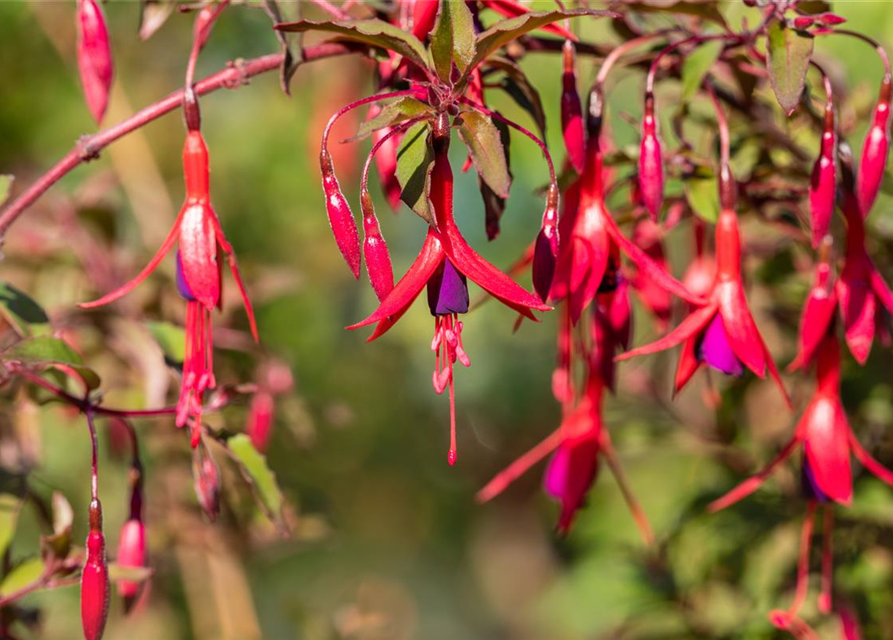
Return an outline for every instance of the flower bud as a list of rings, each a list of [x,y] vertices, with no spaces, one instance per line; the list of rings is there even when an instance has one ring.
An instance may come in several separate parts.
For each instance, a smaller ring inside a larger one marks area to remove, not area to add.
[[[373,288],[379,300],[383,300],[394,289],[393,271],[388,248],[385,240],[382,236],[378,220],[376,216],[369,191],[364,189],[361,193],[361,206],[363,214],[364,239],[363,250],[368,274]]]
[[[139,519],[131,518],[122,527],[119,538],[117,556],[117,562],[119,566],[138,568],[146,566],[146,549],[145,526]],[[119,595],[124,601],[126,610],[130,610],[142,591],[144,583],[140,582],[122,580],[117,583],[117,590]]]
[[[342,192],[333,168],[331,156],[327,151],[322,151],[320,155],[320,162],[328,219],[338,247],[355,278],[359,279],[360,248],[359,237],[356,222],[345,197]]]
[[[105,542],[102,530],[102,515],[101,506],[98,500],[93,500],[90,505],[90,529],[86,543],[86,554],[81,579],[81,616],[85,640],[98,640],[102,637],[108,614],[109,596],[109,585],[108,570],[105,551]]]
[[[664,182],[661,145],[657,136],[653,94],[646,97],[645,112],[642,125],[643,130],[638,169],[639,189],[643,203],[653,221],[658,222],[663,200]]]
[[[876,199],[884,173],[889,147],[890,128],[889,123],[891,96],[891,84],[893,80],[888,76],[883,79],[879,99],[874,111],[873,121],[868,131],[863,148],[859,172],[857,178],[857,193],[859,205],[863,217],[867,216]]]
[[[532,272],[534,289],[544,303],[548,298],[555,272],[559,247],[558,212],[558,190],[557,185],[550,185],[546,208],[543,215],[542,226],[535,243]]]
[[[578,174],[582,174],[585,161],[585,142],[584,138],[581,101],[577,88],[575,68],[575,48],[571,40],[565,40],[563,52],[563,88],[561,96],[561,120],[563,136],[568,156],[568,160]]]
[[[812,227],[813,247],[818,247],[828,230],[835,206],[836,194],[836,149],[837,145],[833,108],[830,102],[826,108],[825,119],[825,125],[822,137],[820,154],[813,168],[809,190],[809,197]]]
[[[80,77],[88,107],[97,124],[101,121],[106,111],[113,72],[113,65],[109,37],[104,14],[96,0],[77,0],[77,55]]]
[[[268,391],[260,391],[253,396],[249,411],[249,417],[246,432],[256,450],[265,453],[269,439],[273,420],[274,402],[273,396]]]

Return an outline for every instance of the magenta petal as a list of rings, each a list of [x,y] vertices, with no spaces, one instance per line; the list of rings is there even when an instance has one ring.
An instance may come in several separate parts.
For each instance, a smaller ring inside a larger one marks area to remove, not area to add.
[[[557,499],[561,499],[564,495],[567,484],[568,472],[570,457],[567,447],[559,447],[550,459],[544,474],[543,483],[544,490],[551,496]]]
[[[436,273],[428,282],[427,289],[429,308],[433,316],[467,313],[469,306],[469,295],[467,285],[467,278],[462,274],[458,272],[449,259],[445,259]]]
[[[709,324],[697,348],[697,354],[699,361],[706,363],[715,369],[727,375],[740,376],[744,373],[744,366],[732,349],[720,314],[717,314]]]
[[[824,493],[816,481],[815,474],[809,463],[808,458],[804,458],[801,470],[801,486],[804,499],[809,500],[815,500],[820,503],[827,503],[832,500]]]

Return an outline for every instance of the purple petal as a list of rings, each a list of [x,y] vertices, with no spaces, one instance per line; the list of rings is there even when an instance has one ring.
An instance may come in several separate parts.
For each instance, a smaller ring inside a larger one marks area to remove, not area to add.
[[[458,271],[446,257],[442,265],[429,281],[427,289],[429,307],[432,315],[438,316],[462,313],[466,313],[469,308],[469,296],[466,276]]]
[[[805,499],[813,499],[821,503],[827,503],[831,501],[828,495],[824,493],[816,481],[814,473],[809,464],[808,459],[804,456],[801,472],[801,486],[803,495]]]
[[[176,256],[176,282],[178,291],[182,298],[188,301],[192,302],[196,300],[188,283],[185,278],[181,255],[178,249]]]
[[[740,376],[744,373],[744,366],[732,349],[725,329],[723,325],[721,316],[717,314],[710,323],[704,333],[697,347],[697,354],[698,360],[727,375]]]
[[[570,457],[568,449],[560,446],[550,459],[545,472],[543,480],[543,488],[549,495],[557,499],[563,499],[565,492],[568,478]]]

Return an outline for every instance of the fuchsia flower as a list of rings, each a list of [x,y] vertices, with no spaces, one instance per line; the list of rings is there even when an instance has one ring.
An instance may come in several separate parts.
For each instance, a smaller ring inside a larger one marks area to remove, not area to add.
[[[645,271],[636,270],[630,281],[631,286],[636,292],[641,302],[655,318],[659,331],[665,331],[669,321],[672,308],[672,298],[668,290],[662,287]],[[642,218],[636,225],[632,234],[632,241],[638,246],[665,272],[669,272],[669,266],[665,253],[662,240],[664,231],[660,226],[649,219]],[[702,295],[691,290],[683,280],[683,286],[693,295]]]
[[[79,305],[84,308],[92,308],[110,303],[130,292],[155,270],[167,253],[178,243],[176,258],[176,280],[178,292],[187,302],[185,359],[183,365],[182,381],[176,423],[181,427],[192,421],[192,446],[196,446],[199,440],[204,392],[216,386],[213,370],[213,355],[211,311],[221,304],[221,266],[217,258],[221,252],[225,255],[237,286],[241,294],[253,337],[257,341],[258,335],[252,306],[241,279],[232,247],[227,241],[210,201],[208,152],[200,131],[189,131],[183,153],[186,187],[186,199],[171,230],[161,247],[149,263],[133,280],[97,300]]]
[[[652,220],[656,222],[659,218],[663,202],[664,182],[662,148],[658,137],[653,94],[649,93],[646,96],[642,127],[642,136],[638,168],[639,193],[642,201]]]
[[[80,583],[81,591],[81,613],[83,633],[86,640],[100,640],[103,634],[108,615],[110,589],[104,537],[102,530],[102,509],[98,499],[94,499],[89,506],[89,521],[90,527],[86,543],[86,556],[84,561]]]
[[[447,154],[449,143],[448,115],[442,113],[434,128],[435,159],[431,176],[430,198],[435,213],[436,227],[430,227],[420,254],[407,272],[383,300],[377,310],[364,320],[347,328],[352,329],[378,323],[369,341],[379,338],[396,323],[422,291],[427,288],[429,309],[435,320],[435,332],[431,347],[436,354],[436,365],[433,380],[434,389],[441,394],[449,385],[451,414],[449,461],[453,465],[457,459],[455,424],[455,406],[453,382],[453,365],[457,360],[467,367],[471,364],[463,348],[461,334],[464,327],[458,316],[467,312],[469,304],[467,280],[472,280],[501,302],[526,317],[535,320],[532,310],[546,311],[550,308],[476,253],[461,235],[453,216],[453,177]]]
[[[837,186],[836,171],[837,141],[833,103],[830,97],[830,82],[826,79],[826,84],[828,88],[829,98],[826,105],[825,118],[820,151],[812,172],[809,190],[809,197],[812,226],[813,247],[817,247],[827,233],[835,207]]]
[[[77,0],[77,57],[80,77],[88,107],[93,118],[98,123],[102,120],[107,108],[109,93],[113,75],[113,66],[109,35],[104,14],[97,0]]]
[[[635,264],[639,273],[648,277],[659,287],[691,303],[704,303],[703,299],[693,295],[680,283],[635,244],[625,237],[606,208],[604,193],[603,161],[597,127],[590,134],[587,146],[587,157],[583,173],[567,193],[563,216],[559,225],[559,235],[563,239],[550,294],[552,300],[568,299],[573,323],[578,321],[582,313],[599,291],[608,291],[616,286],[620,252],[625,253]]]
[[[775,364],[756,326],[748,306],[741,277],[741,244],[737,218],[733,210],[725,208],[720,214],[716,227],[716,273],[708,302],[697,307],[679,326],[657,341],[622,354],[617,360],[624,360],[640,355],[652,354],[678,345],[683,345],[676,373],[675,390],[679,392],[703,363],[728,375],[741,376],[746,368],[763,379],[767,369],[788,404],[790,403]]]

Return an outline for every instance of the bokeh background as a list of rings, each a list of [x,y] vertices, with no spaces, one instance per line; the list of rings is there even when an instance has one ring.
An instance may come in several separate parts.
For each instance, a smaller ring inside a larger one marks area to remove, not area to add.
[[[343,57],[301,67],[286,99],[273,72],[236,91],[222,90],[201,100],[204,132],[211,153],[213,199],[255,299],[263,347],[246,346],[246,324],[232,286],[228,289],[218,365],[220,382],[252,381],[259,362],[282,361],[294,372],[294,391],[277,398],[269,461],[286,497],[291,536],[283,539],[254,507],[240,479],[224,462],[224,511],[216,525],[205,522],[193,494],[187,438],[165,419],[138,421],[146,464],[147,525],[154,575],[146,601],[127,619],[113,599],[107,639],[493,640],[775,638],[765,613],[791,599],[803,503],[797,497],[798,470],[787,467],[759,493],[727,512],[708,516],[703,506],[772,455],[795,425],[769,384],[746,380],[731,385],[719,410],[705,409],[703,379],[671,407],[668,377],[675,358],[659,357],[622,366],[618,395],[607,402],[606,421],[660,543],[644,549],[611,474],[602,473],[568,538],[554,536],[557,507],[542,495],[537,468],[491,504],[476,505],[474,494],[493,474],[556,427],[560,412],[550,393],[555,330],[552,316],[512,334],[513,313],[497,304],[485,305],[466,319],[465,341],[473,366],[456,375],[460,463],[447,467],[449,403],[432,391],[431,317],[418,303],[386,338],[366,345],[364,331],[343,331],[376,307],[370,287],[352,280],[328,232],[316,159],[320,130],[336,108],[373,90],[369,63]],[[38,201],[7,237],[0,275],[38,300],[102,375],[108,404],[153,407],[175,398],[176,380],[143,327],[146,319],[183,323],[170,260],[136,293],[112,310],[88,315],[73,306],[135,273],[163,239],[183,196],[180,154],[184,131],[179,114],[170,114],[110,147],[99,160],[77,169]],[[68,151],[81,133],[93,131],[74,67],[74,3],[0,1],[0,172],[16,174],[16,193]],[[8,474],[45,498],[60,490],[75,506],[75,540],[86,535],[90,445],[83,419],[53,405],[38,407],[16,393],[3,396],[1,463]],[[893,638],[893,490],[867,476],[858,478],[854,508],[840,511],[836,578],[839,596],[859,613],[865,639]],[[116,67],[109,125],[181,85],[191,34],[191,17],[176,14],[148,42],[137,39],[138,2],[106,2]],[[457,176],[456,214],[469,241],[496,265],[510,265],[535,235],[543,205],[535,189],[546,182],[545,164],[533,145],[513,135],[512,164],[515,180],[500,238],[488,244],[474,175]],[[890,349],[876,348],[867,370],[848,366],[845,398],[855,430],[891,463]],[[255,6],[227,9],[199,62],[200,77],[234,60],[277,51],[268,16]],[[871,49],[847,38],[819,39],[816,55],[848,86],[854,104],[871,105],[882,69]],[[80,636],[77,587],[31,595],[24,603],[40,609],[37,628],[14,627],[21,638],[71,639]],[[115,451],[113,432],[103,425],[100,484],[111,551],[126,514],[128,459]],[[620,148],[636,143],[642,73],[621,69],[610,91],[612,132]],[[779,361],[790,361],[796,315],[773,314],[775,301],[758,282],[772,279],[773,260],[764,261],[751,296]],[[421,245],[425,224],[406,209],[391,216],[376,187],[379,212],[399,276]],[[559,59],[532,53],[523,63],[545,99],[550,147],[562,149],[558,123]],[[893,11],[887,2],[850,1],[834,3],[853,28],[893,45]],[[342,185],[353,202],[368,142],[339,148],[335,159]],[[37,553],[39,518],[25,506],[10,554],[13,562]],[[209,419],[214,427],[238,432],[246,423],[245,401]],[[873,223],[883,248],[893,231],[884,194]],[[841,638],[836,620],[814,618],[814,589],[807,608],[824,638]],[[583,36],[608,44],[615,37],[607,25],[583,24]],[[682,269],[689,232],[671,235],[670,254]],[[801,409],[811,389],[809,377],[788,378]],[[723,4],[735,28],[752,12],[736,2]],[[491,103],[524,123],[526,116],[496,91]],[[637,313],[637,342],[654,335],[653,322]],[[581,87],[593,79],[598,64],[582,59]],[[806,279],[777,285],[802,300]],[[659,100],[671,102],[679,86],[670,80]],[[853,140],[860,141],[866,127],[856,124]]]

